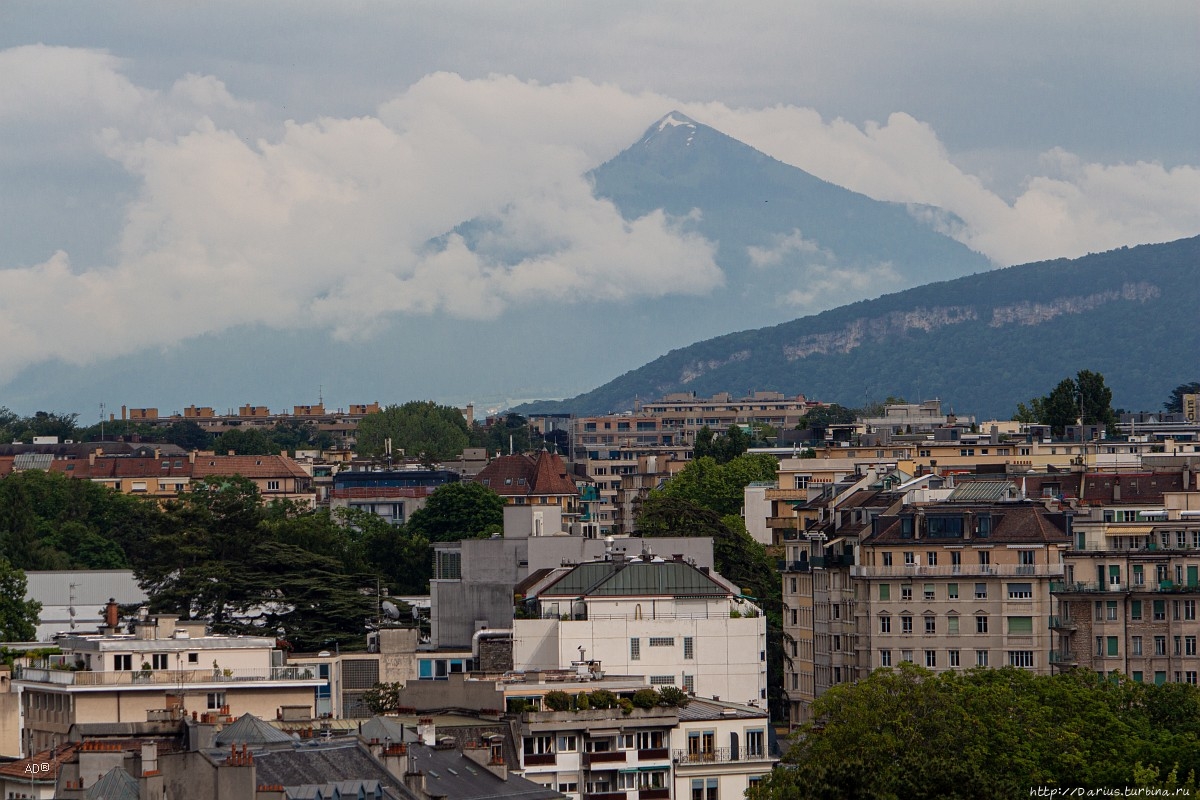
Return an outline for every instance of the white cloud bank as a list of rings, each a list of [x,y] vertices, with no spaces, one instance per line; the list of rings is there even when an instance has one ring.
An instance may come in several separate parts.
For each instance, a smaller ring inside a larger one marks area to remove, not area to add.
[[[754,110],[690,103],[581,80],[543,86],[504,75],[469,81],[447,73],[429,75],[366,117],[277,122],[269,110],[237,100],[216,76],[186,75],[165,92],[135,85],[114,56],[94,51],[34,46],[0,52],[0,139],[19,144],[0,149],[0,162],[109,159],[137,180],[137,196],[127,209],[115,252],[103,268],[75,270],[69,253],[57,252],[36,266],[0,265],[0,376],[49,358],[84,363],[242,324],[327,329],[342,337],[368,335],[393,313],[440,313],[485,320],[530,301],[626,300],[676,293],[707,294],[724,282],[711,243],[683,231],[678,221],[658,212],[627,223],[608,202],[594,198],[583,174],[634,141],[649,123],[673,107],[834,183],[883,199],[938,205],[964,220],[956,236],[1003,264],[1189,235],[1200,230],[1200,171],[1193,167],[1084,164],[1061,150],[1046,155],[1047,175],[1032,177],[1016,202],[1007,203],[953,165],[933,130],[903,113],[862,129],[794,106]],[[827,263],[828,281],[867,287],[887,277],[885,265],[859,277]],[[449,230],[471,218],[487,223],[478,248]],[[778,245],[793,250],[809,245],[801,237]],[[765,249],[757,255],[766,265],[777,254]],[[812,301],[803,291],[789,298],[798,304]],[[514,260],[489,254],[520,252]]]

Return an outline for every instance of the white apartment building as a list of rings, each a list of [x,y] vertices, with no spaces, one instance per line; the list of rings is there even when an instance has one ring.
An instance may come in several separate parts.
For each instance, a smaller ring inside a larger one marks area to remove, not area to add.
[[[626,675],[645,675],[653,686],[673,685],[696,695],[755,706],[766,705],[766,622],[762,610],[716,573],[695,566],[677,555],[667,560],[646,552],[632,559],[616,556],[553,570],[519,589],[525,594],[525,614],[534,618],[518,618],[513,621],[513,665],[516,670],[560,669],[580,660],[601,661],[607,670]]]

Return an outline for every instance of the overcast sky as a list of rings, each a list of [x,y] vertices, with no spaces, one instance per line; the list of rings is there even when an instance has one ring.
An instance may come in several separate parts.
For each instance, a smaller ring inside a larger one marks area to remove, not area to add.
[[[469,319],[494,318],[538,293],[567,303],[597,297],[609,302],[721,285],[711,248],[658,214],[627,224],[608,203],[594,199],[582,174],[634,142],[651,122],[673,108],[827,180],[880,199],[940,205],[963,220],[956,237],[1003,265],[1200,234],[1200,4],[1187,2],[782,2],[232,2],[3,2],[0,14],[0,386],[17,371],[50,359],[89,363],[243,325],[295,328],[366,340],[396,314],[447,314]],[[463,220],[497,218],[504,234],[538,255],[518,264],[497,264],[458,245],[433,253],[427,244]]]

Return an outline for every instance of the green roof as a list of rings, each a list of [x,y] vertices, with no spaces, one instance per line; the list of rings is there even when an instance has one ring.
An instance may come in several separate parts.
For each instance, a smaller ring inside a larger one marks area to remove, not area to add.
[[[676,561],[619,561],[590,562],[579,565],[538,594],[543,597],[554,596],[578,597],[583,596],[643,596],[647,595],[682,596],[726,596],[730,591],[689,563]]]

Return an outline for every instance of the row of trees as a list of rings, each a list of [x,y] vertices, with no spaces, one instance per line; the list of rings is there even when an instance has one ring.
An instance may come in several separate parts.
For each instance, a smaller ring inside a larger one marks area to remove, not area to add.
[[[373,514],[357,510],[312,510],[287,501],[264,505],[254,482],[238,477],[214,477],[193,484],[190,491],[162,507],[150,500],[120,494],[97,484],[42,471],[22,471],[0,481],[0,589],[4,586],[5,563],[14,569],[130,568],[150,596],[153,610],[212,619],[217,631],[274,633],[282,628],[291,644],[307,649],[336,641],[348,645],[364,636],[364,622],[375,615],[378,591],[386,586],[393,594],[418,594],[427,591],[432,568],[432,541],[486,536],[502,527],[502,498],[474,482],[442,486],[405,526],[393,526]],[[0,626],[6,614],[0,606]]]
[[[958,798],[978,800],[1026,797],[1037,787],[1108,790],[1120,787],[1167,790],[1171,796],[1196,797],[1196,776],[1200,767],[1200,688],[1186,684],[1143,685],[1116,674],[1105,678],[1084,670],[1049,676],[1012,668],[944,672],[937,675],[906,662],[896,669],[878,669],[860,683],[835,685],[813,704],[814,720],[801,728],[782,768],[749,793],[751,800],[865,798]]]

